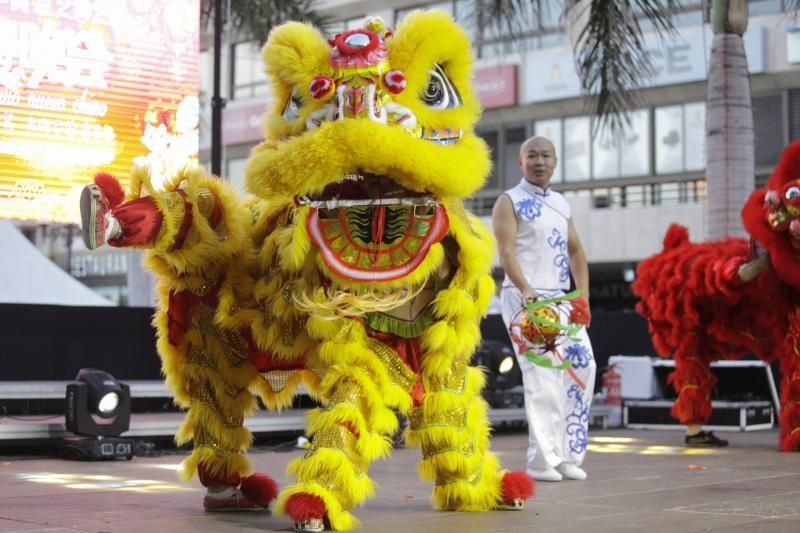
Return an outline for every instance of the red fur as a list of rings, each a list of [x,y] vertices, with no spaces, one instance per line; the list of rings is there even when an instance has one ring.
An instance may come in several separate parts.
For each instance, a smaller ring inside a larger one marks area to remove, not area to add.
[[[244,479],[241,483],[240,489],[246,496],[262,505],[266,507],[277,497],[278,491],[278,485],[275,480],[263,473],[255,473]]]
[[[800,401],[795,401],[783,405],[783,409],[781,413],[780,421],[782,428],[780,439],[780,448],[784,451],[800,451]]]
[[[324,518],[326,511],[323,500],[319,497],[314,495],[303,493],[299,493],[293,495],[288,498],[284,506],[284,512],[294,521],[300,521],[315,518],[320,519]]]
[[[672,406],[671,415],[685,425],[701,425],[709,419],[712,410],[710,399],[701,389],[687,388],[680,393],[679,397]]]
[[[217,485],[238,486],[242,479],[238,473],[234,473],[226,475],[222,472],[217,472],[211,473],[206,467],[205,463],[198,463],[197,469],[198,471],[198,477],[202,485],[208,487],[208,486]]]
[[[502,488],[504,503],[511,505],[517,499],[526,500],[534,495],[535,488],[533,479],[529,477],[526,473],[519,471],[506,472],[502,480]]]
[[[94,182],[100,189],[103,195],[108,201],[111,208],[115,207],[123,201],[124,197],[124,191],[120,183],[113,175],[103,172],[95,174]]]
[[[672,224],[668,229],[663,241],[663,247],[665,250],[681,246],[689,241],[688,229],[686,227],[679,224]]]
[[[635,308],[647,319],[655,348],[661,356],[675,358],[676,368],[668,380],[679,393],[671,413],[684,424],[703,424],[711,415],[710,394],[716,379],[709,371],[709,365],[713,360],[739,358],[751,352],[768,362],[779,357],[784,378],[782,385],[781,449],[800,450],[800,360],[800,250],[794,249],[790,236],[782,226],[772,229],[767,218],[772,207],[765,204],[766,190],[756,190],[749,198],[742,211],[743,223],[754,240],[769,253],[771,265],[752,281],[744,284],[738,277],[739,268],[753,258],[749,240],[729,238],[701,243],[691,243],[685,227],[674,224],[668,229],[661,252],[644,260],[639,266],[633,291],[640,299]],[[778,192],[771,201],[788,202],[782,192],[789,184],[800,183],[800,140],[787,147],[766,188]]]

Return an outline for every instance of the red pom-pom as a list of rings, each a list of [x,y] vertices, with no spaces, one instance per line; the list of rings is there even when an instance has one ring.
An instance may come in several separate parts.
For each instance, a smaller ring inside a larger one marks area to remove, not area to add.
[[[502,480],[502,488],[504,503],[511,504],[516,500],[525,500],[533,496],[534,492],[534,481],[526,473],[519,471],[506,472]]]
[[[120,204],[124,198],[124,191],[118,180],[113,175],[103,172],[95,174],[94,182],[100,189],[104,197],[108,202],[110,207],[113,208]]]
[[[316,76],[311,80],[309,87],[309,92],[314,99],[321,99],[329,97],[333,94],[335,87],[334,81],[330,78],[326,76]]]
[[[580,297],[572,300],[572,309],[570,313],[570,319],[573,324],[589,325],[591,321],[591,315],[588,302],[585,298]]]
[[[383,73],[383,78],[384,86],[393,94],[398,94],[404,91],[407,85],[407,81],[403,72],[397,69],[393,69]]]
[[[326,510],[323,500],[319,496],[303,493],[298,493],[289,497],[284,506],[284,511],[294,522],[306,520],[313,518],[320,519],[324,518]]]
[[[276,481],[265,474],[261,473],[256,473],[242,480],[240,489],[246,496],[266,507],[277,497],[278,491],[278,485]]]

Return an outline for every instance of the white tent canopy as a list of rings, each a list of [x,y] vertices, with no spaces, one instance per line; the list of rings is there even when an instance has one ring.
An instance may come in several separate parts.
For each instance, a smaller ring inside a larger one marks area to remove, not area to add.
[[[18,231],[16,227],[8,220],[0,220],[0,303],[37,304],[75,306],[110,306],[114,304],[93,291],[71,276],[51,261]]]

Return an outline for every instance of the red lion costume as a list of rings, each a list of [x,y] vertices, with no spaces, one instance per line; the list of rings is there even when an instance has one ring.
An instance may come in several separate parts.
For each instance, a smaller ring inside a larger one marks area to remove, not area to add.
[[[654,345],[662,357],[675,357],[676,369],[669,375],[669,383],[679,392],[671,414],[685,425],[703,425],[711,414],[711,390],[717,380],[708,367],[713,360],[740,358],[751,351],[767,363],[779,358],[783,378],[781,385],[780,446],[783,451],[800,451],[800,140],[786,148],[766,187],[753,192],[742,210],[743,223],[752,240],[732,238],[702,243],[690,243],[686,227],[673,224],[665,235],[663,251],[643,261],[639,266],[633,291],[641,299],[636,309],[647,318]]]

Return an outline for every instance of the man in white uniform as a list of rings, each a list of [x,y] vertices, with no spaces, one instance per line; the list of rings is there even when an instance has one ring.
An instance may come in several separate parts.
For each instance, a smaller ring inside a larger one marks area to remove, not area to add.
[[[570,288],[571,274],[588,310],[589,286],[588,264],[572,220],[570,207],[563,196],[550,188],[550,180],[557,162],[554,146],[547,138],[531,137],[520,148],[520,166],[524,175],[520,183],[499,197],[493,209],[492,218],[501,263],[506,274],[501,293],[502,314],[506,327],[510,327],[512,320],[520,320],[520,308],[541,298],[550,298],[564,295]],[[525,394],[525,406],[529,427],[529,446],[527,458],[527,472],[532,478],[543,481],[559,481],[565,478],[585,480],[587,475],[581,468],[588,442],[589,409],[593,393],[596,367],[585,326],[580,331],[545,355],[555,366],[565,360],[571,361],[571,366],[565,369],[550,368],[533,363],[518,351],[518,360],[522,371]]]

